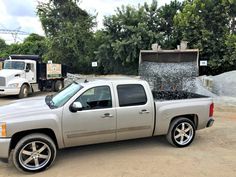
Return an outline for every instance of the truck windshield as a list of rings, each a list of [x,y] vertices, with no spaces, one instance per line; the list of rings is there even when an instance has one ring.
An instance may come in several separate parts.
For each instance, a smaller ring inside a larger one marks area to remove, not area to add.
[[[49,106],[51,108],[57,108],[62,106],[73,96],[81,89],[83,88],[80,84],[73,82],[75,83],[73,83],[66,87],[62,90],[54,95],[48,96],[46,98],[46,102]]]
[[[9,69],[24,70],[25,68],[25,62],[21,61],[16,61],[6,60],[4,63],[4,69]]]

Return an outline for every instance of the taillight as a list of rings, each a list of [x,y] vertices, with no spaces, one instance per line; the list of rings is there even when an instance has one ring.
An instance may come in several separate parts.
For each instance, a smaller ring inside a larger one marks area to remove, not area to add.
[[[210,106],[209,111],[209,117],[212,117],[213,116],[214,108],[214,104],[213,102]]]

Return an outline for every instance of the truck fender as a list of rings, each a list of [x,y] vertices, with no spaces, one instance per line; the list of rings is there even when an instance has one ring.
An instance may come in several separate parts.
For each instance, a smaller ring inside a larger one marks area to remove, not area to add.
[[[9,137],[13,137],[17,134],[21,134],[22,131],[23,133],[24,136],[24,132],[27,132],[28,134],[33,133],[43,133],[39,130],[46,130],[44,129],[52,130],[55,135],[56,140],[57,142],[58,148],[63,148],[64,146],[63,140],[62,136],[60,132],[62,132],[59,119],[56,114],[47,114],[43,115],[34,115],[26,116],[21,118],[21,121],[11,120],[13,121],[8,122],[8,124],[11,124],[10,127],[15,127],[8,131],[8,135]],[[33,122],[32,124],[32,120],[34,120]]]
[[[17,84],[19,84],[18,86],[20,89],[23,84],[28,84],[26,85],[30,86],[30,84],[27,79],[23,78],[15,78],[11,80],[8,85],[11,84],[19,83]]]
[[[154,132],[154,135],[164,135],[168,133],[169,127],[172,120],[177,117],[185,117],[187,118],[192,116],[193,118],[193,120],[198,119],[196,122],[198,125],[198,129],[201,129],[203,125],[205,126],[207,122],[206,122],[208,119],[208,106],[202,106],[207,103],[205,102],[197,101],[199,102],[191,102],[179,104],[179,103],[162,106],[158,109],[156,111],[157,114],[156,115],[157,118],[156,123],[156,128]]]
[[[15,78],[11,80],[8,85],[13,84],[19,84],[18,87],[19,88],[21,88],[23,84],[25,84],[29,86],[30,90],[30,93],[32,91],[31,86],[27,79],[23,78]]]

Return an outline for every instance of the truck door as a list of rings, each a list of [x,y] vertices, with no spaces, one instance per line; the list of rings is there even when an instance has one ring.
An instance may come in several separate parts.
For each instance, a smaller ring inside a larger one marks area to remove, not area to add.
[[[118,100],[117,101],[117,140],[131,139],[151,136],[153,131],[154,123],[153,103],[147,95],[145,91],[144,86],[141,84],[124,84],[120,83],[122,84],[116,84],[115,87],[116,87]]]
[[[105,85],[103,86],[99,86],[93,87],[87,90],[78,97],[74,102],[80,102],[82,105],[82,110],[75,112],[71,112],[69,108],[65,108],[63,112],[63,132],[64,139],[66,146],[73,146],[89,144],[114,141],[116,133],[116,112],[113,99],[113,92],[110,85]]]
[[[26,74],[26,78],[29,82],[30,83],[36,83],[36,79],[35,74],[36,73],[35,68],[33,63],[27,63],[26,66],[26,70],[25,68]]]

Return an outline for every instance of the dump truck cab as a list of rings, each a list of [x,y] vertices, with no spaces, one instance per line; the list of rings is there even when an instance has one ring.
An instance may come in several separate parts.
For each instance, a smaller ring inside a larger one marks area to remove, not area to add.
[[[66,72],[64,71],[62,75],[62,68],[61,64],[51,64],[53,63],[47,64],[42,62],[40,57],[36,55],[11,55],[8,59],[4,61],[4,66],[0,73],[0,95],[18,95],[20,99],[27,97],[29,93],[41,91],[46,87],[50,87],[51,91],[58,91],[63,88],[64,84],[64,77],[66,77]]]

